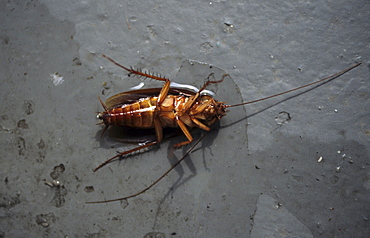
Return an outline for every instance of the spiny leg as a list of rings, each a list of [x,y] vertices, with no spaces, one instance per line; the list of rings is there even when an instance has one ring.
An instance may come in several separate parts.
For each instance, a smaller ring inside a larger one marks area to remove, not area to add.
[[[132,153],[140,150],[154,145],[160,142],[154,141],[156,142],[151,142],[147,144],[140,146],[137,147],[130,150],[125,151],[120,153],[113,157],[107,160],[94,169],[93,172],[95,172],[99,169],[107,164],[116,158],[123,156],[128,155]]]
[[[99,203],[105,203],[123,200],[135,197],[139,195],[144,193],[155,185],[161,180],[168,174],[179,164],[189,155],[198,144],[205,136],[207,134],[203,134],[199,140],[188,150],[182,158],[178,161],[169,169],[161,176],[155,181],[153,183],[142,190],[136,193],[125,197],[114,199],[102,201],[89,202],[85,202],[88,204]]]
[[[161,142],[163,138],[163,134],[162,127],[159,120],[156,118],[154,121],[155,128],[157,141],[151,142],[147,144],[140,146],[137,147],[127,151],[122,152],[111,158],[107,160],[94,169],[93,172],[97,171],[100,168],[104,166],[116,158],[131,154],[132,153],[148,147],[152,146]],[[103,132],[107,130],[108,125],[104,130]]]
[[[161,81],[168,81],[170,80],[164,77],[161,77],[153,75],[149,73],[142,72],[139,70],[135,70],[132,68],[128,68],[120,64],[104,54],[102,54],[102,56],[110,61],[114,64],[124,69],[130,73],[131,74],[137,75],[143,77],[149,78]]]

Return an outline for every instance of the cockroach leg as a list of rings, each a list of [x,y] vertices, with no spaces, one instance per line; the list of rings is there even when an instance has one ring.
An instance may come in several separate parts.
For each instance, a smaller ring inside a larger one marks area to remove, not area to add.
[[[189,155],[204,137],[205,137],[206,133],[204,133],[190,149],[184,154],[184,156],[173,165],[162,175],[155,181],[151,184],[142,190],[136,193],[125,197],[108,200],[101,201],[85,202],[88,204],[101,203],[105,203],[118,201],[127,199],[135,197],[144,193],[155,185],[161,180],[169,173],[179,164]]]
[[[129,150],[122,152],[107,160],[94,169],[93,168],[93,172],[95,172],[99,169],[107,164],[113,160],[119,157],[120,157],[131,154],[132,153],[143,149],[154,145],[159,143],[156,140],[155,142],[151,142],[141,146],[139,146],[130,150]]]

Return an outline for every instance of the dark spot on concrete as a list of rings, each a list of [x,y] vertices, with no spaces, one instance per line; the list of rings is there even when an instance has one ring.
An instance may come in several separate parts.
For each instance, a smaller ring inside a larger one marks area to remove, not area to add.
[[[45,228],[50,226],[53,223],[55,223],[56,219],[55,215],[53,213],[49,213],[47,214],[42,214],[36,215],[36,223],[41,226],[45,227]]]
[[[42,139],[41,138],[38,144],[37,142],[37,145],[39,149],[38,154],[39,154],[39,158],[35,159],[37,160],[37,162],[41,163],[45,157],[46,155],[46,145]]]
[[[23,120],[19,120],[17,124],[17,127],[20,128],[25,129],[29,129],[29,128],[28,124],[27,124],[25,119],[21,119]]]
[[[20,199],[19,194],[15,195],[17,196],[12,196],[8,194],[6,194],[0,193],[0,208],[9,208],[13,207],[21,202]]]
[[[8,36],[3,36],[1,37],[2,43],[2,44],[6,45],[9,44],[10,39],[9,38]]]
[[[291,117],[289,113],[284,111],[283,111],[279,113],[278,116],[275,117],[275,120],[278,125],[282,125],[289,122],[291,119]]]
[[[27,115],[29,115],[33,113],[34,113],[34,104],[32,100],[29,100],[25,101],[22,107],[24,111]]]
[[[67,193],[67,189],[62,185],[57,187],[56,188],[55,194],[51,202],[52,205],[59,208],[63,206],[65,202],[65,197]]]
[[[94,187],[92,186],[86,186],[84,189],[85,192],[88,193],[94,192]]]
[[[164,233],[160,232],[150,232],[146,234],[145,233],[144,238],[166,238],[166,235]]]
[[[40,149],[44,149],[46,147],[44,142],[41,138],[39,143],[37,143],[38,148]]]
[[[330,179],[329,179],[332,184],[336,184],[339,180],[339,177],[335,175],[333,176],[331,176]]]
[[[56,179],[58,179],[65,170],[65,166],[62,164],[59,165],[54,167],[53,171],[50,174],[51,178],[55,180]]]
[[[20,156],[24,156],[26,152],[26,143],[25,139],[21,137],[17,137],[16,139],[16,143],[18,146],[18,151]]]
[[[81,66],[82,64],[78,57],[74,57],[73,60],[73,66]]]
[[[128,200],[126,199],[120,201],[120,206],[124,209],[129,205]]]

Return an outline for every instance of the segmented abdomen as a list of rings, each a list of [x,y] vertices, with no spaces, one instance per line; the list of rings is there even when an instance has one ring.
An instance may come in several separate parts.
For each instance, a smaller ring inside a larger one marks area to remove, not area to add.
[[[120,107],[109,110],[107,116],[110,117],[110,124],[116,126],[125,126],[139,128],[154,128],[154,112],[156,105],[157,97],[148,97],[131,104],[127,104]]]

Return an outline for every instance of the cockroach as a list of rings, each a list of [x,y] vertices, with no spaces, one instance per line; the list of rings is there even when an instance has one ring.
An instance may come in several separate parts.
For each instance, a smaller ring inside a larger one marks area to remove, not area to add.
[[[155,130],[155,140],[130,150],[119,153],[115,156],[106,161],[93,170],[94,172],[116,158],[129,155],[135,152],[162,142],[163,138],[163,128],[171,127],[180,129],[187,139],[174,145],[175,149],[193,142],[193,137],[188,129],[192,128],[199,128],[205,131],[210,131],[212,125],[221,119],[226,113],[227,108],[240,106],[257,102],[275,97],[301,89],[326,81],[332,80],[361,65],[360,62],[340,72],[320,80],[280,93],[260,99],[256,100],[232,105],[228,105],[223,102],[215,100],[212,96],[201,94],[210,84],[217,84],[222,83],[225,78],[230,75],[224,74],[221,79],[216,81],[208,79],[202,87],[196,92],[183,89],[170,87],[171,81],[167,78],[148,73],[123,66],[102,53],[103,57],[132,74],[140,77],[152,79],[165,82],[162,88],[153,88],[134,90],[117,94],[107,99],[104,104],[99,97],[99,100],[105,111],[98,113],[97,117],[105,127],[102,134],[111,126],[132,127],[130,128],[145,129],[150,128]],[[88,203],[103,203],[117,201],[135,197],[147,191],[156,184],[186,158],[204,137],[204,133],[181,158],[153,183],[144,189],[134,194],[125,197],[103,201],[87,202]]]

